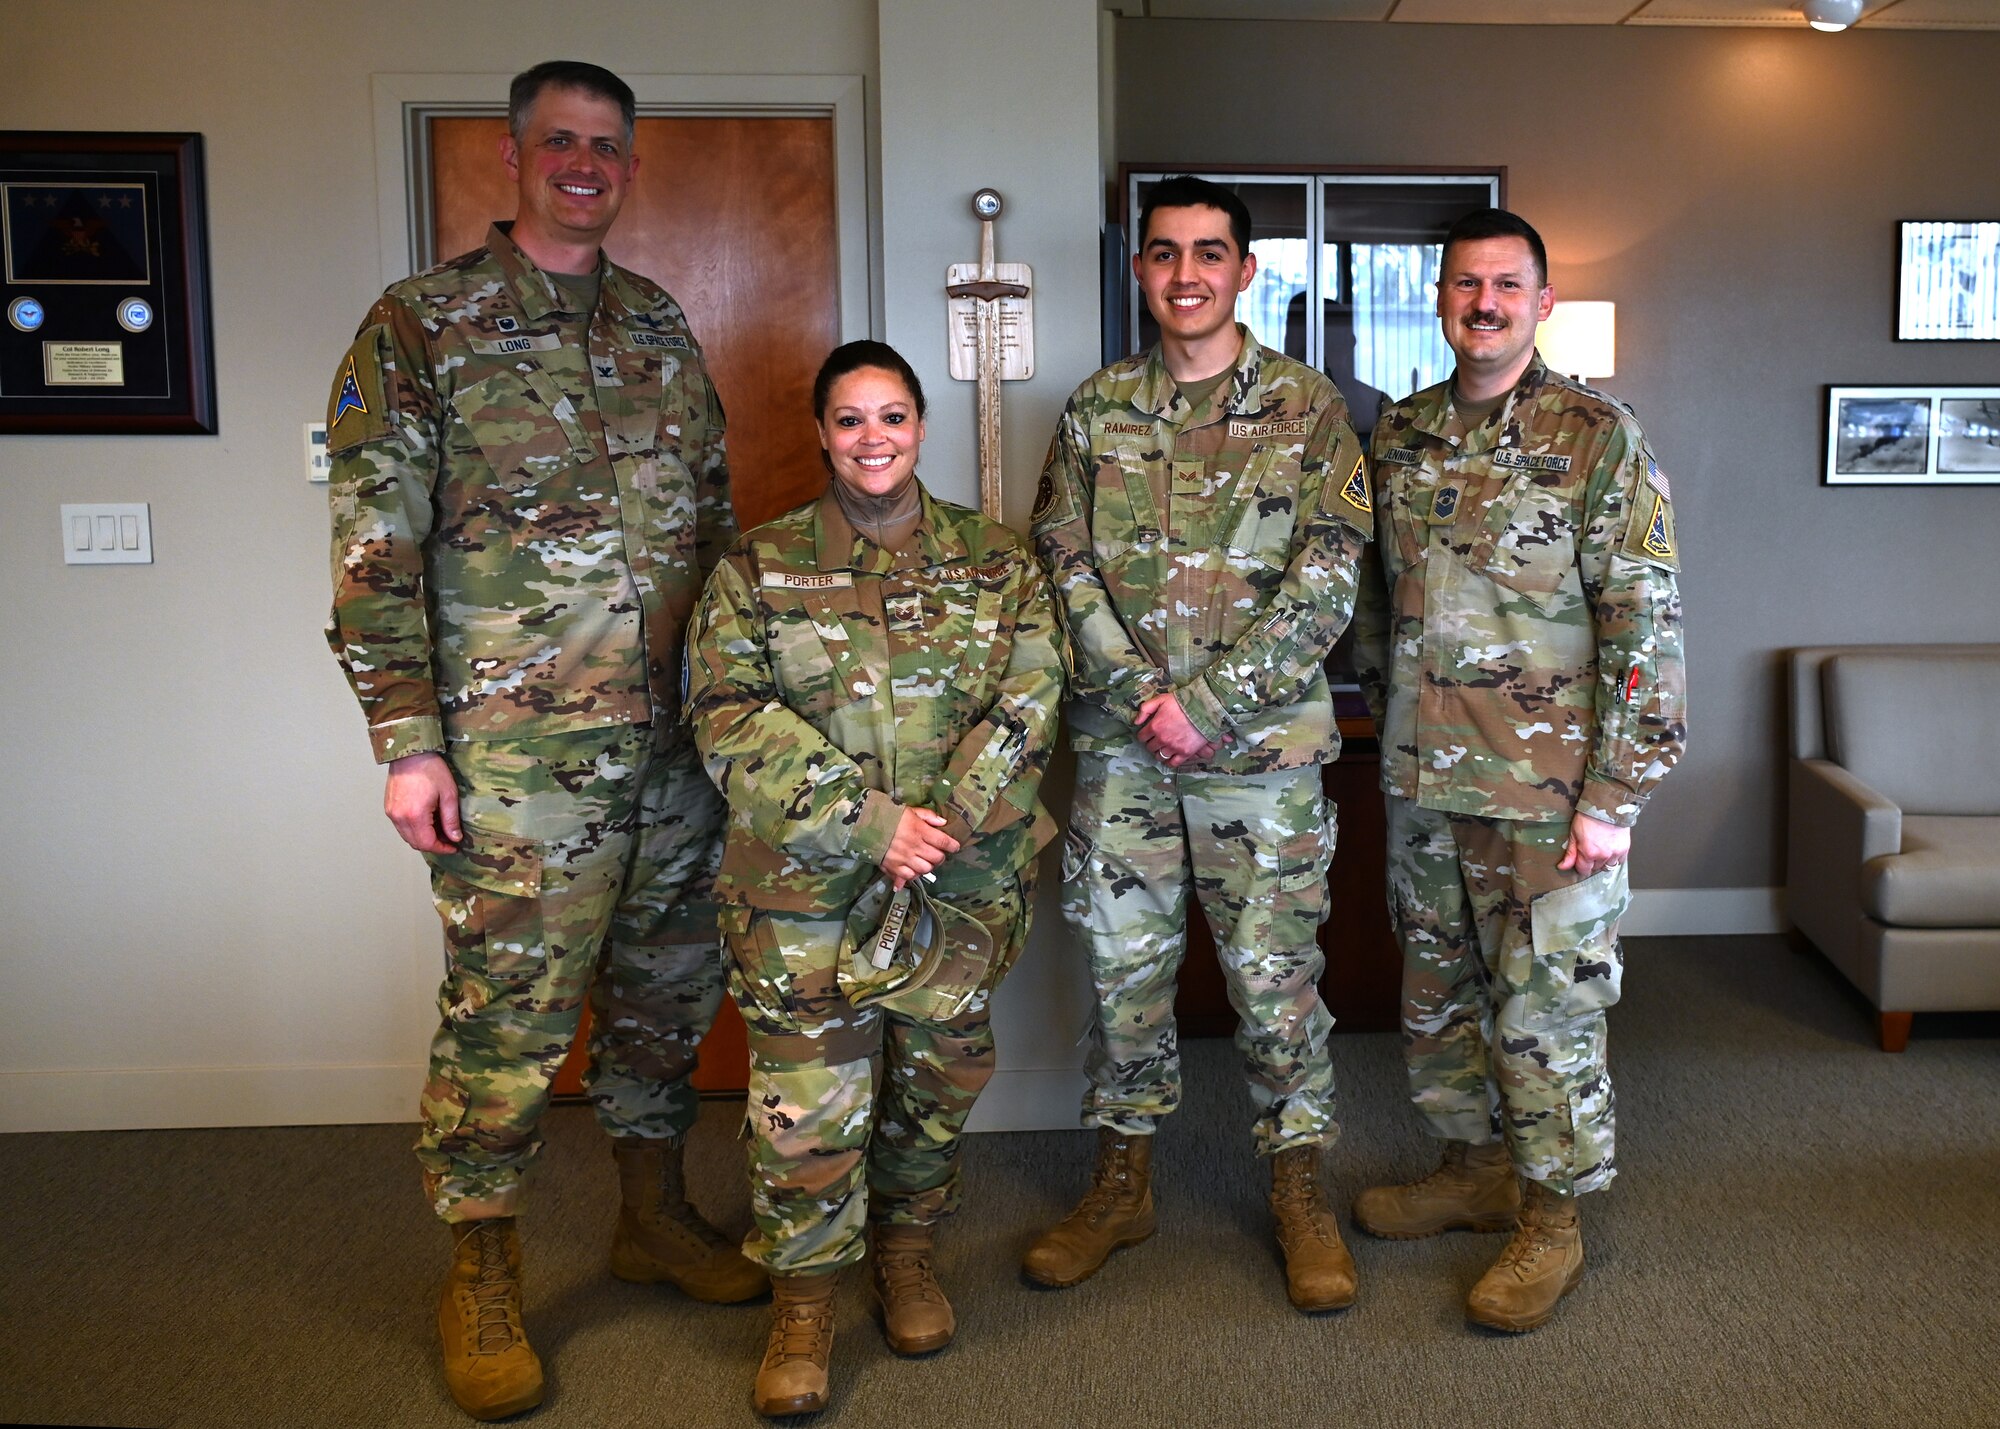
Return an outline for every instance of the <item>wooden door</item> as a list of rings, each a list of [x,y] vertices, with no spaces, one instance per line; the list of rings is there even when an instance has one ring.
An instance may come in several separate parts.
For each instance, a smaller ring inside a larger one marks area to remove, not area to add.
[[[826,481],[810,406],[811,382],[823,357],[839,340],[838,252],[832,119],[828,117],[640,117],[633,142],[640,170],[604,248],[613,260],[665,286],[686,310],[725,411],[734,505],[746,530],[819,494]],[[444,259],[482,245],[489,223],[514,216],[516,192],[498,156],[506,119],[496,116],[439,115],[428,120],[434,255]],[[737,1090],[747,1085],[747,1050],[740,1020],[726,999],[693,1079],[702,1090]],[[579,1095],[588,1017],[556,1083],[557,1095]]]

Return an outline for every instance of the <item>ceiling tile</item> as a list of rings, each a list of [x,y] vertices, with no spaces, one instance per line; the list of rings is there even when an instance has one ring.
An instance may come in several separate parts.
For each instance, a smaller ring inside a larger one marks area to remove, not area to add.
[[[1637,0],[1402,0],[1392,18],[1397,22],[1473,24],[1551,24],[1578,25],[1620,23],[1635,7]]]
[[[1151,18],[1221,18],[1263,20],[1345,20],[1380,21],[1388,15],[1395,0],[1242,0],[1220,7],[1215,0],[1149,0],[1148,11]]]
[[[1871,6],[1865,22],[1869,28],[1897,28],[1975,30],[2000,30],[2000,0],[1899,0],[1894,5]]]
[[[1769,0],[1646,0],[1626,22],[1632,25],[1681,25],[1802,27],[1803,23],[1799,3],[1773,3]],[[1879,11],[1900,7],[1891,0],[1868,0],[1863,12],[1865,22]],[[1988,10],[2000,8],[1995,0],[1985,0]]]

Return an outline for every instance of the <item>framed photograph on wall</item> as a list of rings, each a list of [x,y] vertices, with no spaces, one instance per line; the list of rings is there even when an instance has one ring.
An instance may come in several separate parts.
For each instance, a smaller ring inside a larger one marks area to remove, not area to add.
[[[2000,341],[2000,222],[1903,221],[1900,225],[1897,324],[1897,340],[1953,340]]]
[[[2000,387],[1829,387],[1825,483],[1851,485],[1951,485],[2000,484]]]
[[[87,434],[212,434],[217,431],[201,135],[189,133],[0,131],[0,433]]]

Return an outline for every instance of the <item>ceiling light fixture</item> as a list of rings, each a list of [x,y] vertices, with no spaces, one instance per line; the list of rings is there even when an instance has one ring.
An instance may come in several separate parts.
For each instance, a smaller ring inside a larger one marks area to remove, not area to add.
[[[1804,0],[1801,11],[1809,25],[1814,29],[1827,32],[1837,32],[1845,29],[1859,19],[1864,6],[1864,0]]]

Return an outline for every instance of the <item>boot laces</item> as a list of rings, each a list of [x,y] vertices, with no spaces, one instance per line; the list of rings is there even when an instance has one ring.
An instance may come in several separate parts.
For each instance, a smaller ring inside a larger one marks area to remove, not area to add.
[[[1519,1213],[1516,1233],[1503,1251],[1499,1261],[1500,1266],[1517,1266],[1531,1273],[1542,1256],[1553,1248],[1554,1240],[1550,1222],[1561,1214],[1559,1208],[1550,1205],[1541,1193],[1530,1191]]]
[[[1094,1226],[1112,1211],[1118,1203],[1130,1195],[1130,1174],[1125,1149],[1120,1145],[1107,1152],[1090,1186],[1072,1214],[1072,1218]]]
[[[942,1293],[936,1282],[929,1251],[893,1250],[876,1253],[876,1271],[884,1286],[896,1297],[942,1302]]]
[[[702,1217],[686,1197],[684,1173],[676,1159],[677,1142],[670,1141],[661,1159],[657,1201],[641,1208],[641,1217],[656,1227],[677,1226],[712,1250],[734,1249],[734,1243]]]
[[[505,1233],[496,1222],[482,1220],[473,1223],[474,1229],[468,1233],[478,1257],[478,1268],[470,1296],[473,1337],[472,1353],[483,1355],[502,1353],[512,1347],[521,1334],[518,1322],[518,1284],[508,1259]]]
[[[769,1367],[800,1359],[816,1360],[821,1352],[823,1337],[832,1330],[831,1305],[811,1306],[788,1304],[778,1309],[774,1315],[770,1340],[764,1362]]]
[[[1280,1240],[1289,1245],[1302,1232],[1326,1245],[1331,1243],[1319,1213],[1322,1209],[1317,1182],[1317,1168],[1310,1159],[1302,1158],[1294,1161],[1280,1162],[1276,1169],[1272,1199],[1279,1221]]]

